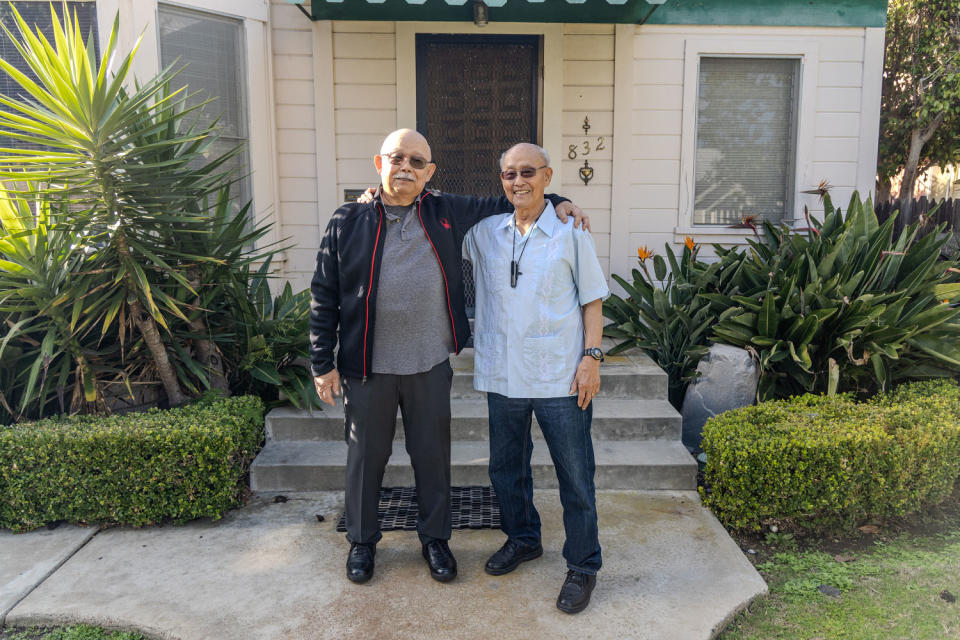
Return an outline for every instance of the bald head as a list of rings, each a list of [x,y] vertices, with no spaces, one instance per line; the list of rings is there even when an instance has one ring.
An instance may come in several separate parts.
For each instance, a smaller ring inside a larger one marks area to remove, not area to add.
[[[405,129],[399,129],[389,134],[382,143],[380,153],[383,154],[390,154],[400,146],[419,146],[426,150],[424,158],[429,161],[432,157],[429,145],[426,138],[422,134],[415,130],[403,128]]]
[[[417,131],[410,129],[400,129],[388,135],[381,145],[380,153],[374,157],[374,162],[381,179],[381,198],[385,204],[404,206],[413,203],[435,171],[436,167],[432,162],[431,150],[425,137]]]
[[[501,154],[500,161],[501,171],[504,167],[504,160],[507,155],[515,151],[522,151],[531,154],[536,154],[540,158],[542,166],[550,166],[550,160],[547,152],[544,148],[532,143],[518,143],[508,149]]]

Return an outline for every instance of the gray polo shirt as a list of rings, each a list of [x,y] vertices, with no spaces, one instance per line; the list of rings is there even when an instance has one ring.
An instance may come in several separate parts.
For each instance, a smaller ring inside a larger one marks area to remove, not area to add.
[[[438,259],[425,234],[414,206],[385,206],[386,229],[382,238],[384,245],[376,296],[376,315],[374,331],[372,372],[404,375],[425,372],[447,359],[454,350],[451,323],[443,278]]]

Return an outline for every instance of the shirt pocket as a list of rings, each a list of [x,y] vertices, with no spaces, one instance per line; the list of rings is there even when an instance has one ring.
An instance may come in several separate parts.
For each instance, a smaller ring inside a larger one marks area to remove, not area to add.
[[[488,294],[498,293],[502,291],[509,280],[510,272],[509,264],[492,256],[486,256],[480,260],[479,277],[483,278],[483,283]],[[480,304],[479,299],[476,303]]]
[[[532,380],[540,382],[553,382],[566,379],[570,372],[566,371],[565,355],[566,347],[562,336],[542,336],[538,337],[528,337],[523,339],[522,355],[523,359],[522,370],[528,374]]]

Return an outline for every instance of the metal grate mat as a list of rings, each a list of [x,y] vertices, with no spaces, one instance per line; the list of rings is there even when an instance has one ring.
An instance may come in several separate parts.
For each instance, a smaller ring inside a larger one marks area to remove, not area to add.
[[[451,520],[453,529],[500,529],[500,513],[498,501],[491,486],[453,486],[451,490]],[[378,513],[381,531],[398,530],[416,530],[418,513],[417,495],[415,487],[385,487],[381,489]],[[346,532],[345,517],[341,514],[337,526],[337,531]]]

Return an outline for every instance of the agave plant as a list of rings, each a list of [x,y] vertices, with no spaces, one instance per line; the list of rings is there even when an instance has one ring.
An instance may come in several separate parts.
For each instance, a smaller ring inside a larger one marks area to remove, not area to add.
[[[0,178],[27,196],[44,201],[62,203],[45,224],[82,238],[93,250],[83,270],[74,273],[66,300],[42,307],[41,313],[55,316],[62,305],[69,305],[71,322],[88,330],[96,324],[104,337],[116,326],[121,344],[131,339],[144,342],[171,405],[186,400],[169,351],[169,330],[175,320],[187,322],[189,306],[169,293],[179,286],[195,297],[197,282],[191,282],[185,266],[219,260],[209,255],[171,255],[164,243],[171,227],[182,233],[203,233],[208,218],[195,204],[229,179],[223,164],[236,150],[220,155],[211,154],[216,127],[191,128],[192,112],[204,105],[187,107],[185,91],[169,89],[173,72],[169,69],[128,92],[125,87],[137,46],[125,57],[116,56],[118,27],[116,20],[98,66],[92,42],[84,43],[77,20],[65,10],[62,24],[52,8],[54,37],[52,43],[38,31],[34,33],[14,8],[17,35],[2,27],[36,77],[36,81],[2,58],[0,68],[18,83],[25,97],[0,96],[0,123],[6,136],[28,144],[33,148],[0,148]],[[86,399],[94,398],[100,393],[95,370],[81,368]],[[20,327],[9,329],[4,341],[18,341]]]
[[[887,389],[898,380],[955,375],[960,369],[960,310],[949,304],[960,296],[956,263],[941,259],[941,248],[946,239],[941,232],[918,236],[918,224],[911,225],[898,237],[893,239],[893,216],[880,226],[871,201],[862,202],[855,192],[844,215],[824,193],[824,222],[811,218],[809,227],[799,232],[765,222],[763,236],[750,240],[750,251],[739,254],[740,260],[727,292],[702,294],[718,316],[710,339],[742,347],[755,354],[761,370],[760,399],[812,392],[835,393],[839,390],[866,392]]]

